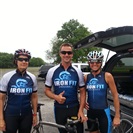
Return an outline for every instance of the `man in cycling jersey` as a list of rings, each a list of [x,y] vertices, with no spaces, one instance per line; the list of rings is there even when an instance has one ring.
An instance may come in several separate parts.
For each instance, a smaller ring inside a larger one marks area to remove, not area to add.
[[[89,129],[92,124],[90,120],[89,122],[89,118],[94,120],[97,119],[99,123],[95,123],[95,125],[93,129],[92,129],[90,133],[111,133],[112,123],[112,122],[110,114],[110,110],[108,106],[107,99],[107,89],[109,88],[112,94],[114,102],[115,111],[115,115],[113,121],[113,126],[118,126],[120,123],[120,111],[119,100],[117,91],[113,76],[109,72],[105,72],[101,71],[101,68],[104,56],[103,55],[101,51],[91,51],[88,55],[88,62],[91,69],[91,73],[87,75],[85,75],[86,88],[88,92],[88,98],[87,100],[88,104],[86,104],[86,106],[88,119],[87,124]]]
[[[82,122],[86,121],[87,119],[84,115],[83,111],[85,104],[86,96],[85,85],[82,71],[76,67],[75,67],[71,65],[71,61],[73,56],[73,48],[71,44],[67,43],[63,43],[60,47],[59,54],[61,58],[61,63],[55,66],[50,69],[49,70],[47,74],[45,83],[45,87],[44,91],[47,96],[55,100],[54,104],[55,110],[54,109],[56,123],[64,125],[67,123],[67,118],[73,116],[77,116],[81,121]],[[78,123],[77,126],[77,133],[83,133],[83,123]],[[63,129],[59,129],[59,132],[62,133],[66,133],[68,132]],[[80,91],[80,101],[79,103],[78,94],[78,88]],[[52,86],[54,91],[51,90]]]
[[[2,78],[0,82],[0,130],[4,132],[5,133],[17,133],[17,131],[20,133],[30,133],[32,125],[32,124],[35,125],[37,124],[37,103],[38,99],[37,94],[37,81],[35,76],[29,72],[27,70],[31,56],[30,52],[29,52],[24,49],[19,49],[15,51],[14,56],[14,63],[16,66],[16,70],[13,70],[5,74]]]

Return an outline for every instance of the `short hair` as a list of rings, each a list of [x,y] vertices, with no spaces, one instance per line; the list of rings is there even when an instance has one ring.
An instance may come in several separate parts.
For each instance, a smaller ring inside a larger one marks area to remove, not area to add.
[[[60,52],[62,50],[60,49],[64,46],[67,46],[72,48],[73,51],[73,45],[70,43],[62,43],[59,49]]]

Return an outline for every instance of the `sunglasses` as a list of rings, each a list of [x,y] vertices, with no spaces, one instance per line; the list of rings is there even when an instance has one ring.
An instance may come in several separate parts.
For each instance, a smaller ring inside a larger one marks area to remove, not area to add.
[[[91,64],[95,64],[93,63],[99,64],[103,62],[99,60],[90,60],[89,63]]]
[[[65,55],[66,54],[70,55],[74,52],[70,51],[61,51],[60,53]]]
[[[18,58],[17,60],[21,62],[23,62],[21,61],[29,62],[29,59],[27,58]]]
[[[95,64],[93,63],[99,64],[102,62],[90,62],[90,64]]]

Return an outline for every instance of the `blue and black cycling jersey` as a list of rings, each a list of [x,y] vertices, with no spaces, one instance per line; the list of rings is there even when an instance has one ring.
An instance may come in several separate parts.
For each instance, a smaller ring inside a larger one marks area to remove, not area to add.
[[[108,85],[105,80],[105,72],[100,72],[99,74],[94,77],[94,75],[92,74],[88,74],[86,84],[88,92],[88,99],[89,107],[93,109],[106,109],[108,107],[107,98],[107,93]]]
[[[74,66],[69,66],[67,70],[65,70],[63,66],[60,64],[56,66],[55,66],[50,69],[49,70],[46,77],[45,86],[51,88],[52,88],[53,85],[54,93],[58,95],[59,94],[64,91],[65,91],[64,95],[62,96],[66,97],[66,100],[64,104],[59,104],[59,103],[55,101],[55,106],[67,107],[71,106],[76,105],[79,103],[78,98],[78,93],[77,95],[78,89],[79,89],[85,86],[83,75],[82,71],[76,67]]]
[[[34,75],[27,71],[22,75],[18,70],[13,70],[13,71],[6,73],[2,78],[0,84],[0,91],[1,93],[5,93],[7,95],[5,105],[4,107],[4,111],[5,115],[12,116],[16,116],[25,115],[31,112],[32,111],[31,104],[31,97],[32,93],[37,92],[37,84],[36,77]]]

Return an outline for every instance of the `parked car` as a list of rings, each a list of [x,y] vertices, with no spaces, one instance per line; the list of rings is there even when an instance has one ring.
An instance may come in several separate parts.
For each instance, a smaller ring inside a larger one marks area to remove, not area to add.
[[[128,119],[132,124],[133,122],[133,26],[124,26],[122,27],[112,28],[105,31],[103,31],[97,32],[81,40],[75,44],[75,49],[83,48],[88,47],[98,47],[107,49],[110,51],[116,52],[110,59],[106,59],[107,61],[103,67],[103,71],[106,71],[112,73],[113,76],[116,84],[119,95],[120,104],[121,118],[126,119]],[[108,101],[111,111],[111,116],[114,117],[114,111],[113,99],[110,91],[108,89],[108,96],[107,94]]]
[[[43,78],[45,79],[46,77],[46,73],[47,75],[48,70],[54,66],[54,64],[44,64],[46,65],[41,65],[40,69],[39,67],[39,72],[38,77]]]
[[[39,72],[38,77],[43,78],[45,79],[46,77],[46,75],[48,71],[51,67],[56,66],[53,64],[44,64],[46,65],[42,65],[39,69]],[[78,67],[80,69],[82,69],[80,70],[84,73],[82,74],[86,74],[90,72],[90,69],[88,64],[86,63],[72,63],[72,65]]]
[[[86,74],[90,73],[90,68],[88,64],[86,63],[72,63],[72,66],[75,66],[79,68],[80,69],[82,69],[80,70],[84,73],[82,74]]]

